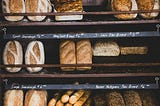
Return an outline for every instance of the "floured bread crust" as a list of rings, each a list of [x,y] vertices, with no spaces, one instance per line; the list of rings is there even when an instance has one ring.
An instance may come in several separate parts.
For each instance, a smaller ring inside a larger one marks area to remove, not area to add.
[[[60,64],[76,64],[76,53],[75,55],[76,52],[75,47],[75,43],[74,42],[70,40],[65,40],[67,41],[62,41],[60,44]],[[60,68],[64,71],[71,71],[75,70],[75,67],[62,67]]]
[[[23,106],[47,106],[47,92],[43,90],[30,90],[26,93],[25,98],[25,105]]]
[[[44,49],[42,42],[38,41],[33,41],[29,43],[26,51],[25,58],[25,64],[44,64],[45,60]],[[30,72],[37,72],[41,70],[43,68],[41,67],[27,67],[27,70]]]
[[[135,0],[111,0],[111,3],[112,11],[127,11],[138,10],[138,8],[137,4]],[[129,19],[133,19],[137,17],[137,14],[117,14],[119,15],[114,15],[116,18],[125,20]]]
[[[160,8],[159,4],[159,0],[137,0],[138,8],[140,10],[148,10],[159,9]],[[151,13],[140,13],[140,16],[147,19],[154,18],[158,16],[159,12],[153,12]]]
[[[76,44],[76,50],[77,64],[92,64],[92,51],[91,44],[89,40],[80,40],[82,41],[78,41]],[[77,70],[87,70],[91,69],[91,67],[77,67]]]
[[[22,90],[7,90],[4,95],[4,106],[23,106],[23,103],[24,95]]]
[[[45,13],[53,11],[52,10],[52,8],[50,0],[27,0],[25,1],[26,13]],[[32,21],[41,21],[45,19],[47,17],[45,16],[28,16],[28,19]]]
[[[21,44],[17,41],[11,41],[7,42],[7,43],[4,50],[3,56],[3,60],[5,65],[14,64],[22,64],[23,60],[23,55],[22,48]],[[17,67],[8,67],[5,69],[9,72],[17,72],[21,70],[21,68]]]
[[[24,0],[2,0],[2,9],[3,13],[25,13],[25,7]],[[5,16],[4,18],[9,21],[18,21],[22,20],[24,16]]]

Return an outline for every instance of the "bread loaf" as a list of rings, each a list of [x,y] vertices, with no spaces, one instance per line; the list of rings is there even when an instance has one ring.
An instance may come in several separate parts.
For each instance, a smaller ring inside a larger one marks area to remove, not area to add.
[[[123,97],[122,96],[119,92],[113,91],[114,92],[110,92],[106,94],[107,102],[107,106],[125,106],[125,102],[124,101]],[[138,105],[134,105],[132,106],[136,106]],[[126,105],[126,106],[130,106],[128,105]]]
[[[138,93],[138,92],[130,90],[131,91],[125,91],[123,95],[124,95],[124,99],[126,104],[126,106],[142,106],[142,102],[140,97]]]
[[[75,91],[73,90],[68,90],[68,92],[67,90],[63,96],[62,94],[61,100],[63,103],[67,103],[69,101],[70,95]]]
[[[92,101],[90,97],[84,104],[83,106],[91,106],[91,103]]]
[[[137,0],[138,8],[140,10],[145,10],[149,11],[155,9],[160,9],[159,2],[159,0]],[[140,13],[140,16],[146,19],[154,18],[158,16],[159,12],[151,12],[149,13]]]
[[[83,94],[84,94],[85,90],[79,90],[76,92],[70,97],[69,102],[69,103],[73,105],[74,104],[80,99]]]
[[[82,4],[82,0],[56,0],[55,7],[55,11],[58,12],[82,12],[83,11]],[[59,21],[70,20],[81,20],[83,17],[83,15],[65,15],[61,16],[55,16],[55,20]]]
[[[5,92],[4,97],[4,106],[23,106],[23,103],[24,95],[22,90],[9,90]]]
[[[80,40],[82,41],[78,41],[76,44],[76,50],[77,64],[92,64],[92,51],[91,44],[89,40]],[[91,69],[91,67],[77,67],[77,70],[87,70]]]
[[[137,5],[136,0],[111,0],[111,5],[112,11],[127,11],[138,10],[138,6]],[[114,15],[116,18],[125,20],[128,19],[133,19],[137,17],[137,13],[133,14],[122,14]]]
[[[133,55],[138,54],[136,55],[140,54],[142,55],[143,54],[147,54],[148,50],[148,48],[144,46],[145,47],[120,47],[121,55],[126,55],[135,54]]]
[[[31,90],[27,91],[27,92],[25,96],[25,106],[47,106],[47,92],[42,90]]]
[[[3,55],[3,60],[5,65],[14,64],[22,64],[23,60],[23,55],[22,48],[21,44],[17,41],[9,41],[5,46],[5,47]],[[8,67],[5,69],[9,72],[17,72],[21,70],[21,68],[17,67]]]
[[[120,52],[120,49],[117,43],[112,41],[108,41],[106,42],[98,42],[94,45],[93,50],[93,55],[96,56],[119,56]]]
[[[25,7],[24,0],[2,0],[2,9],[3,13],[25,13]],[[22,20],[24,16],[5,16],[4,18],[9,21],[18,21]]]
[[[58,92],[59,93],[55,93],[53,98],[49,101],[48,106],[56,106],[56,104],[58,100],[60,97],[60,93]]]
[[[61,100],[58,100],[56,104],[56,106],[64,106],[64,103],[61,102]]]
[[[51,12],[52,11],[52,7],[50,1],[51,0],[25,0],[26,13],[44,13]],[[45,19],[47,17],[45,16],[28,16],[28,19],[32,21],[41,21]]]
[[[75,47],[75,43],[73,41],[69,40],[65,40],[66,41],[62,41],[60,44],[60,51],[59,49],[60,53],[60,64],[76,64],[76,57],[75,50],[76,52]],[[66,71],[71,71],[75,70],[75,67],[61,67],[61,70]]]
[[[38,41],[33,41],[29,43],[27,47],[27,49],[25,55],[25,64],[44,64],[45,60],[44,49],[42,42]],[[30,72],[37,72],[41,70],[43,68],[41,67],[27,67],[27,70]]]

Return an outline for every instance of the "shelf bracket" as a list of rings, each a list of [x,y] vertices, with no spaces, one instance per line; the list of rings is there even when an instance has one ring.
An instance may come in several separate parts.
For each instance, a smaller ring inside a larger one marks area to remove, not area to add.
[[[157,31],[158,32],[160,32],[160,24],[158,24],[156,25]]]
[[[6,84],[4,85],[8,85],[8,79],[3,79],[3,82]]]
[[[155,77],[156,85],[160,86],[159,85],[159,77]]]
[[[7,29],[8,28],[4,27],[0,29],[2,30],[0,31],[3,31],[3,34],[6,35],[7,33]]]

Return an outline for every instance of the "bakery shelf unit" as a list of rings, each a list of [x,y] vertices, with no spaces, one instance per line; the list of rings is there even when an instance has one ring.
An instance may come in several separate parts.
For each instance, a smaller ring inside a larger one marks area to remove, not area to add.
[[[120,20],[113,17],[114,14],[133,13],[160,12],[160,10],[144,11],[132,11],[114,12],[106,10],[105,3],[97,3],[97,0],[90,0],[94,2],[86,3],[84,0],[84,12],[58,13],[53,12],[51,13],[11,13],[13,14],[5,13],[0,12],[0,26],[1,30],[0,43],[0,84],[0,98],[0,104],[2,104],[3,92],[9,89],[21,89],[25,91],[30,89],[49,90],[59,90],[76,89],[74,90],[83,89],[89,89],[95,92],[102,90],[146,90],[153,90],[159,94],[160,85],[159,81],[160,75],[160,48],[156,45],[160,45],[160,34],[159,30],[160,26],[160,14],[158,17],[151,19],[144,19],[138,16],[136,19],[130,20]],[[99,41],[116,41],[121,46],[143,46],[148,47],[148,53],[144,55],[122,55],[115,57],[103,57],[93,56],[92,61],[94,62],[91,64],[68,64],[62,65],[59,61],[59,45],[61,41],[68,39],[78,41],[84,39],[90,39],[92,47]],[[15,40],[19,41],[22,45],[24,53],[29,42],[35,40],[39,40],[44,43],[45,53],[45,64],[37,65],[34,64],[30,65],[21,64],[13,65],[3,65],[3,51],[6,43],[11,40]],[[83,15],[83,19],[79,21],[55,21],[54,17],[57,15]],[[81,71],[65,72],[59,68],[64,66],[67,67],[89,66],[93,69],[86,71]],[[44,15],[48,17],[42,22],[36,22],[28,21],[26,16],[31,16],[40,15]],[[3,16],[25,16],[24,20],[17,22],[10,22],[5,20]],[[16,73],[10,73],[6,71],[5,67],[22,67],[21,71]],[[28,67],[43,67],[42,71],[35,73],[30,73],[25,69]],[[78,85],[72,84],[77,81],[81,83]],[[106,1],[104,0],[98,0],[100,1]],[[160,98],[159,96],[156,97]]]

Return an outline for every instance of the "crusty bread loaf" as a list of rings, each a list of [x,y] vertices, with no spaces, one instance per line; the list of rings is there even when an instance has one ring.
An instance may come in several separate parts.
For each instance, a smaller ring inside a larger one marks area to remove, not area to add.
[[[60,51],[59,49],[60,53],[60,64],[76,64],[76,57],[75,50],[76,52],[75,47],[75,43],[73,41],[69,40],[64,40],[66,41],[62,41],[60,44]],[[71,71],[75,70],[75,67],[62,67],[60,68],[64,71]]]
[[[107,93],[106,94],[107,102],[107,106],[125,106],[125,104],[124,100],[122,96],[119,92],[115,91]],[[132,105],[135,106],[137,105]],[[128,105],[127,104],[127,106],[128,106]]]
[[[112,11],[125,11],[138,10],[138,6],[137,5],[136,0],[111,0],[111,5]],[[114,15],[116,18],[125,20],[128,19],[133,19],[137,17],[137,13],[133,14],[122,14]]]
[[[85,91],[86,90],[79,90],[73,94],[69,99],[69,103],[73,105],[74,104],[81,98]]]
[[[124,95],[124,99],[126,104],[126,106],[142,106],[142,102],[138,92],[130,90],[131,91],[125,91],[123,95]]]
[[[27,92],[25,96],[25,106],[47,106],[47,92],[43,90],[31,90],[27,91]]]
[[[25,7],[24,0],[2,0],[2,9],[3,13],[25,13]],[[9,21],[18,21],[22,20],[24,16],[5,16],[5,19]]]
[[[133,55],[137,54],[138,56],[138,54],[142,55],[143,54],[147,54],[148,50],[148,47],[144,46],[142,47],[120,47],[121,55],[126,55],[135,54]]]
[[[159,2],[159,0],[137,0],[138,8],[140,10],[149,10],[147,11],[155,9],[160,9]],[[147,19],[154,18],[158,16],[159,12],[152,12],[150,13],[140,13],[140,16]]]
[[[92,101],[90,97],[84,104],[83,106],[91,106],[91,103]]]
[[[27,49],[25,55],[25,64],[44,64],[45,60],[44,50],[43,43],[39,41],[33,41],[29,43],[27,47]],[[41,70],[43,68],[41,67],[27,67],[27,70],[30,72],[37,72]]]
[[[117,43],[112,41],[108,41],[106,42],[99,42],[94,45],[93,50],[93,55],[96,56],[119,56],[120,53],[120,49]]]
[[[51,12],[52,11],[52,7],[50,1],[51,0],[25,0],[26,13],[40,13]],[[28,19],[32,21],[40,21],[44,20],[46,16],[28,16]]]
[[[22,90],[9,90],[5,92],[4,97],[4,106],[23,106],[23,103],[24,95]]]
[[[23,60],[23,55],[22,48],[21,44],[17,41],[9,41],[5,46],[5,47],[3,55],[3,60],[5,65],[14,64],[22,64]],[[8,67],[5,69],[9,72],[17,72],[21,70],[21,68],[17,67]]]
[[[76,45],[76,50],[77,64],[92,64],[92,50],[90,41],[86,39],[87,40],[82,40],[77,42]],[[91,67],[77,67],[77,70],[87,70],[91,69]]]
[[[53,98],[49,101],[48,106],[56,106],[56,104],[58,100],[60,97],[61,93],[58,92],[54,94]]]

